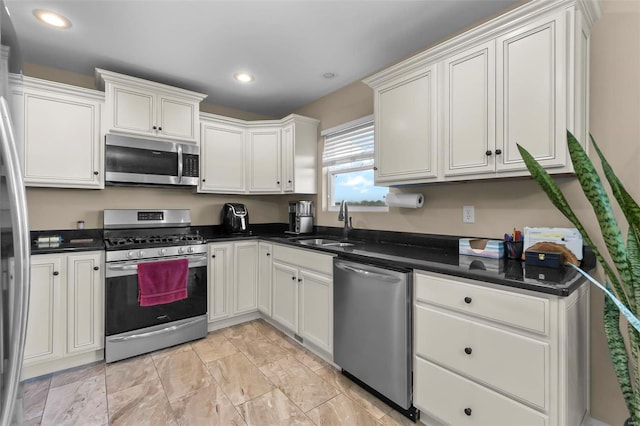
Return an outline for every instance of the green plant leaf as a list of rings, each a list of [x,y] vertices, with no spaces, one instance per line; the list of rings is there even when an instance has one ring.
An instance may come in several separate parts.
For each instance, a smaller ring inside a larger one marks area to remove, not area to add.
[[[567,131],[567,142],[575,173],[586,197],[592,206],[601,230],[605,245],[623,283],[627,295],[633,295],[634,291],[629,262],[627,258],[626,249],[617,221],[613,213],[609,199],[601,180],[593,164],[580,144],[571,132]],[[635,298],[630,298],[627,305],[634,313],[638,312]]]
[[[613,194],[621,208],[624,215],[629,225],[627,240],[627,256],[631,271],[632,280],[636,306],[640,309],[640,256],[638,255],[640,244],[640,208],[633,198],[631,197],[615,174],[611,166],[606,159],[599,148],[593,137],[590,135],[591,142],[602,164],[604,174],[610,185]]]
[[[590,136],[591,142],[594,147],[596,152],[599,157],[603,167],[603,171],[612,189],[612,191],[622,210],[628,223],[634,226],[637,239],[638,235],[638,231],[640,228],[640,208],[633,198],[631,197],[615,174],[612,168],[602,153],[591,134]]]
[[[607,276],[611,282],[618,297],[627,307],[631,307],[631,301],[608,262],[604,258],[586,231],[584,227],[572,210],[563,194],[560,190],[555,182],[542,166],[539,164],[527,150],[518,144],[518,149],[522,158],[532,177],[540,186],[554,206],[576,227],[583,237],[585,243],[591,247],[598,260],[603,267]]]
[[[620,313],[613,301],[609,298],[605,296],[604,305],[604,328],[608,343],[611,360],[626,404],[631,416],[636,412],[635,407],[636,407],[629,369],[629,360],[622,335],[619,326],[619,317]]]

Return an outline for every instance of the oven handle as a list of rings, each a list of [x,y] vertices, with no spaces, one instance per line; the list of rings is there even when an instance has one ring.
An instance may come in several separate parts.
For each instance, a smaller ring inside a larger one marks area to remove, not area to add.
[[[119,337],[108,337],[108,340],[112,342],[119,342],[137,339],[150,337],[156,335],[174,331],[191,326],[203,320],[199,318],[192,321],[185,323],[168,327],[162,329],[139,334],[132,335]]]
[[[155,259],[148,262],[142,262],[121,264],[111,264],[107,263],[106,268],[106,279],[114,276],[131,275],[136,273],[139,263],[150,263],[160,261],[163,259]],[[206,253],[201,255],[194,255],[187,257],[178,258],[179,259],[183,259],[185,258],[189,260],[189,268],[193,267],[206,266],[207,264],[207,257]],[[123,274],[120,272],[129,272],[129,274]],[[177,259],[175,258],[171,258],[171,260]],[[115,274],[110,274],[111,271]]]

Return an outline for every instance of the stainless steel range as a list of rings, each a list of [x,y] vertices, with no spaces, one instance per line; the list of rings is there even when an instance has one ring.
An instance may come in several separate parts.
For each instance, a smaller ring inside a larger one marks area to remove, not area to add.
[[[203,237],[191,229],[190,210],[174,209],[170,210],[104,210],[104,232],[106,251],[105,330],[105,361],[112,362],[207,336],[207,246]],[[186,297],[179,300],[145,306],[140,302],[138,265],[145,264],[146,271],[164,267],[169,261],[183,259],[188,260]]]

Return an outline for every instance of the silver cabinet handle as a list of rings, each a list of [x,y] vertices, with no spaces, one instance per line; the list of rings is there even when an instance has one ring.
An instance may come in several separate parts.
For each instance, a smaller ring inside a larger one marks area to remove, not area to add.
[[[391,282],[395,282],[399,280],[399,278],[395,276],[391,275],[384,274],[360,268],[353,267],[342,263],[336,263],[335,266],[340,269],[345,270],[356,273],[360,275],[365,275],[379,280]]]
[[[12,419],[13,407],[17,394],[24,355],[24,346],[26,338],[27,318],[29,298],[30,251],[26,196],[22,173],[17,153],[14,132],[9,113],[7,101],[4,97],[0,97],[0,144],[1,154],[4,159],[8,192],[10,199],[9,205],[12,226],[15,261],[15,288],[8,293],[14,293],[14,299],[8,302],[14,307],[14,315],[10,320],[9,329],[13,331],[10,336],[9,354],[4,381],[6,385],[3,395],[0,424],[10,424]]]

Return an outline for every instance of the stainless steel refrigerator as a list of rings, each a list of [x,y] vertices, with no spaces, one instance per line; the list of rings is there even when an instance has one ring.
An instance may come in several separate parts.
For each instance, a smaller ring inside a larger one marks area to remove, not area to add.
[[[22,423],[22,396],[21,375],[28,315],[30,244],[26,198],[15,129],[21,129],[22,123],[13,121],[20,120],[22,114],[11,108],[20,97],[22,85],[22,63],[15,33],[5,3],[0,0],[0,253],[0,416],[0,422],[2,426]]]

